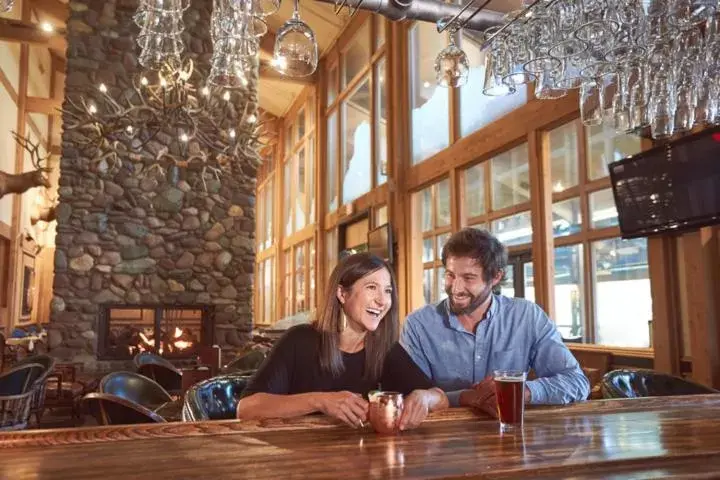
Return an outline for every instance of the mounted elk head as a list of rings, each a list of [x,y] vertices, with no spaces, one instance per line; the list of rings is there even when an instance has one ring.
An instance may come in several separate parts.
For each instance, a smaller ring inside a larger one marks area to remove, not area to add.
[[[47,174],[52,169],[47,166],[47,160],[50,155],[41,156],[39,151],[40,143],[35,144],[27,138],[21,137],[14,132],[12,132],[13,137],[17,143],[21,145],[30,155],[32,164],[36,168],[33,171],[15,174],[10,174],[0,171],[0,198],[9,193],[21,194],[34,187],[38,187],[42,186],[47,188],[51,187]]]

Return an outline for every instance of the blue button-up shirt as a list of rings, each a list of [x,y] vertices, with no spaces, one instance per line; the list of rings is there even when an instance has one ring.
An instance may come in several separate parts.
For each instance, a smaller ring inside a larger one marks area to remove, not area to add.
[[[446,299],[434,305],[428,305],[410,314],[405,321],[401,337],[401,343],[415,362],[433,382],[447,393],[451,406],[458,406],[460,392],[481,381],[495,370],[534,370],[538,378],[527,382],[532,404],[562,404],[587,399],[589,392],[589,383],[576,360],[564,343],[555,326],[540,307],[530,301],[493,294],[490,306],[484,319],[477,325],[475,333],[468,332],[450,311]]]

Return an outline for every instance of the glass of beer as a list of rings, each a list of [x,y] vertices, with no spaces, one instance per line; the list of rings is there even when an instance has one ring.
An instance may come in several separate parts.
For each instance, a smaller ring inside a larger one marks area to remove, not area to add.
[[[511,431],[517,429],[521,429],[523,425],[526,372],[513,370],[495,370],[493,376],[497,401],[498,415],[500,426],[502,431]]]

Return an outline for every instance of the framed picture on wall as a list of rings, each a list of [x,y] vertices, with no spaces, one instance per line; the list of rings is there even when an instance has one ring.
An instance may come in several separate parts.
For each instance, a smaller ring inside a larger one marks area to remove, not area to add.
[[[21,308],[20,317],[24,320],[29,320],[32,314],[34,299],[35,288],[34,285],[35,276],[34,265],[34,258],[28,255],[23,255],[22,285]]]

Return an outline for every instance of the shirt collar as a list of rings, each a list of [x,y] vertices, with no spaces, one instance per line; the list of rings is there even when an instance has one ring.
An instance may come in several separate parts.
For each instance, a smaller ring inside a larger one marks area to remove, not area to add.
[[[468,333],[459,321],[456,315],[451,312],[449,308],[449,301],[446,297],[438,306],[440,311],[443,313],[444,321],[447,327],[451,329],[463,332]],[[491,297],[491,303],[482,321],[489,321],[496,316],[499,308],[499,300],[498,295],[492,294]]]

